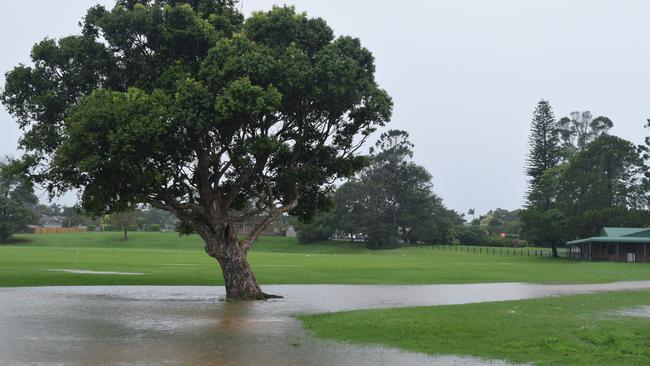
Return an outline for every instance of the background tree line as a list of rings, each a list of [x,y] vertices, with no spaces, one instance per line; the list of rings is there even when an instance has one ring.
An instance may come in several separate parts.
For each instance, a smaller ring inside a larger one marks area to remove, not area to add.
[[[647,162],[650,158],[650,137],[642,147],[609,133],[614,124],[607,116],[594,117],[591,112],[573,112],[567,117],[556,119],[550,104],[543,100],[538,103],[532,119],[526,170],[529,182],[524,209],[511,211],[496,209],[475,219],[474,209],[467,212],[473,219],[467,224],[465,215],[446,209],[440,198],[432,191],[431,176],[424,168],[412,162],[413,146],[408,140],[408,134],[402,131],[393,131],[383,134],[370,154],[368,167],[355,177],[339,187],[332,197],[333,209],[319,213],[310,223],[297,223],[299,239],[303,242],[319,241],[337,236],[364,239],[370,248],[389,248],[404,244],[437,244],[494,245],[498,246],[525,245],[550,246],[556,256],[558,246],[574,239],[598,235],[604,226],[646,227],[650,225],[650,175]]]
[[[645,227],[650,225],[649,201],[648,190],[649,186],[648,155],[648,146],[636,146],[631,142],[608,133],[614,124],[608,117],[595,117],[589,112],[573,112],[570,116],[556,120],[551,105],[543,99],[538,104],[533,115],[529,140],[530,151],[528,156],[526,173],[529,178],[529,188],[526,195],[525,209],[520,212],[522,224],[522,235],[531,241],[550,245],[557,257],[557,247],[569,240],[598,235],[603,226],[618,226]]]
[[[89,230],[116,231],[123,231],[125,240],[127,236],[127,232],[132,230],[145,231],[159,231],[176,227],[178,220],[171,214],[165,211],[150,207],[146,207],[94,217],[86,213],[82,208],[78,207],[61,205],[54,203],[48,205],[40,203],[36,194],[31,180],[23,172],[20,161],[4,157],[0,162],[0,243],[9,243],[15,233],[28,231],[29,225],[38,226],[46,224],[55,224],[64,227],[85,227]]]
[[[402,243],[445,243],[450,241],[452,228],[465,221],[458,213],[445,207],[441,198],[433,192],[432,178],[425,168],[412,162],[414,145],[408,141],[408,133],[404,131],[390,130],[382,135],[370,152],[367,163],[367,167],[358,174],[340,186],[332,196],[330,210],[320,212],[310,221],[297,223],[298,238],[302,242],[310,242],[328,239],[336,234],[351,240],[360,239],[364,240],[370,249],[396,248]]]
[[[412,162],[414,145],[408,141],[408,132],[392,130],[383,134],[371,150],[367,167],[357,175],[340,186],[332,195],[330,209],[319,213],[309,221],[297,221],[296,226],[299,240],[304,243],[327,240],[334,237],[352,240],[362,239],[368,247],[374,249],[393,248],[401,245],[418,244],[450,244],[507,246],[522,243],[519,239],[520,223],[517,212],[500,209],[492,210],[468,223],[463,215],[446,207],[440,197],[433,192],[432,178],[425,168]],[[474,212],[470,210],[469,214],[473,216]]]
[[[414,147],[405,131],[392,130],[382,135],[367,158],[365,169],[337,188],[331,196],[329,210],[322,210],[309,220],[295,222],[300,242],[308,243],[337,237],[364,241],[369,248],[393,248],[403,244],[437,244],[492,245],[505,246],[530,243],[536,245],[551,246],[556,254],[557,247],[572,239],[597,235],[603,226],[650,226],[649,195],[650,176],[647,162],[650,158],[650,140],[643,146],[636,146],[631,142],[609,134],[614,123],[607,117],[593,117],[590,112],[573,112],[570,116],[556,120],[549,102],[541,100],[538,104],[532,120],[526,172],[530,180],[524,209],[512,211],[497,209],[475,218],[473,209],[467,213],[473,218],[466,223],[465,216],[446,208],[441,198],[434,193],[430,173],[412,161]],[[93,218],[78,207],[39,204],[30,180],[21,171],[20,162],[6,158],[0,164],[0,241],[7,242],[13,233],[26,229],[28,225],[38,225],[42,216],[57,217],[63,227],[85,226],[92,230],[123,231],[125,240],[129,230],[157,231],[176,226],[177,221],[170,213],[153,208],[137,209]]]

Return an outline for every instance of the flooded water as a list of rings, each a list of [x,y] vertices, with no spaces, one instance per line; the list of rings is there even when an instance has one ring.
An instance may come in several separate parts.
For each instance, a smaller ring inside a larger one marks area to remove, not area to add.
[[[650,306],[640,306],[634,308],[624,309],[617,312],[615,313],[618,315],[634,317],[637,317],[650,318]]]
[[[309,335],[292,316],[299,314],[369,308],[451,304],[511,300],[600,291],[650,289],[650,281],[594,285],[538,285],[509,283],[501,284],[389,286],[305,285],[265,286],[267,292],[286,296],[282,299],[264,302],[232,303],[223,301],[224,289],[219,287],[80,287],[0,288],[0,364],[19,365],[268,365],[356,365],[502,365],[506,363],[459,356],[434,357],[379,347],[360,347],[319,340]]]

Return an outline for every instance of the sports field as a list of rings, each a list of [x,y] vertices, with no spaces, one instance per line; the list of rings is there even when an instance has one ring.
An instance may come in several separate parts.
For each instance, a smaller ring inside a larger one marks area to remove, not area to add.
[[[259,239],[249,257],[260,284],[420,284],[510,282],[555,283],[596,283],[629,280],[650,280],[650,266],[642,264],[608,263],[573,263],[566,260],[532,256],[490,255],[469,252],[433,250],[429,247],[411,247],[393,250],[373,251],[365,249],[361,243],[337,242],[303,245],[292,238],[266,236]],[[175,233],[130,233],[128,242],[121,240],[121,234],[112,232],[43,235],[18,235],[16,244],[0,246],[0,286],[89,285],[222,285],[222,277],[217,263],[203,252],[201,239],[196,236],[180,236]],[[137,273],[120,275],[65,272],[61,270]]]

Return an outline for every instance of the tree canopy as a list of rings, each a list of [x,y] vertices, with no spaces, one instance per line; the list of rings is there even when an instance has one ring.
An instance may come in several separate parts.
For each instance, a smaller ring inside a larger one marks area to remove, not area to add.
[[[339,187],[334,195],[335,207],[331,212],[322,212],[310,226],[300,225],[297,229],[316,237],[315,234],[324,233],[317,240],[326,239],[335,232],[353,239],[357,235],[365,236],[367,246],[372,249],[394,248],[403,243],[418,243],[439,244],[452,242],[451,227],[463,221],[457,213],[446,208],[439,197],[433,191],[432,177],[425,168],[412,162],[413,144],[409,142],[407,131],[391,130],[382,134],[376,144],[371,150],[370,165],[355,177]]]
[[[613,122],[607,117],[601,116],[594,118],[590,111],[579,112],[579,110],[571,113],[569,117],[564,117],[557,121],[557,130],[562,141],[562,151],[565,159],[567,159],[577,152],[584,150],[588,144],[600,136],[607,133],[613,126]]]
[[[577,237],[597,234],[603,226],[610,225],[602,219],[612,215],[604,215],[603,212],[614,210],[621,215],[617,222],[621,225],[626,226],[623,212],[648,209],[648,183],[645,175],[647,168],[636,146],[630,142],[615,136],[607,135],[602,135],[590,144],[564,167],[557,185],[559,189],[556,206],[573,218],[572,227],[574,231],[572,236]],[[601,218],[596,220],[590,220],[590,218]],[[627,226],[634,226],[630,222]]]

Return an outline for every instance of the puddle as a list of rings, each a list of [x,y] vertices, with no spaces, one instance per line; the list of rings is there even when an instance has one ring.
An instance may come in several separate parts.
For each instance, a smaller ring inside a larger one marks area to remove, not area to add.
[[[470,357],[450,356],[434,357],[375,346],[361,347],[314,339],[293,316],[298,314],[371,308],[451,304],[522,299],[602,291],[650,289],[650,281],[594,285],[541,285],[512,283],[490,284],[393,286],[317,285],[296,285],[264,286],[266,292],[283,295],[285,299],[248,303],[232,303],[223,301],[224,291],[222,287],[166,286],[0,288],[0,364],[25,365],[116,365],[230,365],[247,366],[348,365],[352,366],[389,365],[506,365],[500,361],[488,361]]]
[[[88,274],[109,275],[144,275],[147,273],[125,272],[100,271],[83,270],[67,269],[49,269],[46,271],[61,272],[76,274]]]
[[[615,314],[618,315],[633,317],[641,317],[650,318],[650,305],[646,306],[641,306],[633,308],[625,309],[616,312]]]

